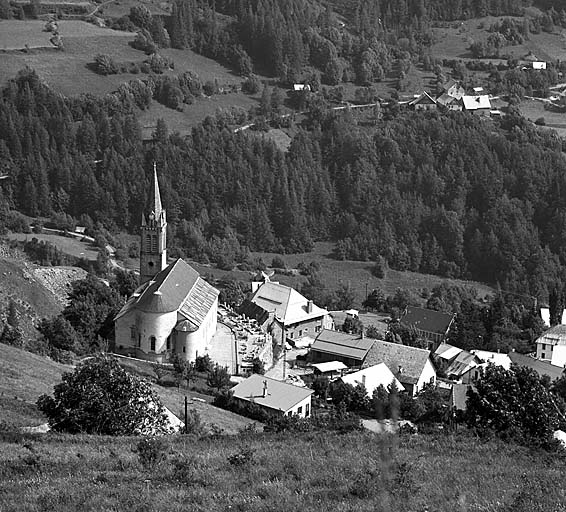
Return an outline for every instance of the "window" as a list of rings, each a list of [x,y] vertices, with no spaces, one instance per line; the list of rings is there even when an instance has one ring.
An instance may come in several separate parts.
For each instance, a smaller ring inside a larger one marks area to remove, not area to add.
[[[316,326],[315,327],[315,332],[319,332],[321,331],[321,327],[322,326],[318,325]]]
[[[298,406],[297,413],[299,415],[303,414],[302,413],[302,406],[300,406],[299,408]]]
[[[303,332],[302,330],[299,330],[299,336],[302,336]]]
[[[131,340],[135,340],[136,338],[136,330],[135,326],[131,326],[130,328],[130,332]]]
[[[155,351],[156,343],[156,338],[153,336],[151,336],[150,339],[150,349],[151,351]]]
[[[151,252],[157,252],[158,248],[157,249],[158,244],[157,243],[157,235],[152,235],[151,238]]]
[[[150,251],[149,250],[151,246],[151,236],[150,234],[146,234],[145,240],[146,242],[146,251]]]
[[[167,350],[170,350],[171,346],[171,336],[168,336],[166,340],[166,346]]]
[[[543,343],[542,346],[542,350],[545,350],[546,348],[546,344]]]
[[[304,331],[305,333],[308,332],[309,328],[307,327],[305,327]]]
[[[305,417],[308,417],[310,414],[310,405],[307,403],[305,406]]]
[[[186,351],[186,347],[184,345],[183,347],[183,353],[187,352]]]
[[[545,351],[544,353],[543,351],[541,355],[542,359],[545,359],[546,357]]]
[[[141,334],[138,334],[138,341],[137,346],[140,347],[141,345]]]

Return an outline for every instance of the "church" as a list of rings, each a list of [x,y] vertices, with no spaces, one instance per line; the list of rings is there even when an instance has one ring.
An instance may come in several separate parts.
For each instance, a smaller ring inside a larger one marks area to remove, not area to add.
[[[140,286],[115,317],[115,352],[157,362],[166,362],[176,353],[186,360],[192,361],[204,353],[216,331],[217,324],[218,290],[201,278],[198,272],[181,258],[167,265],[166,231],[167,227],[165,210],[162,206],[156,170],[154,165],[149,204],[141,219],[140,266]]]

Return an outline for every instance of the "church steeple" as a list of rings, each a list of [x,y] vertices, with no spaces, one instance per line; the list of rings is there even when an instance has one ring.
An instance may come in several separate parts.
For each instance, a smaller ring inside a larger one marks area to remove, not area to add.
[[[142,215],[141,226],[140,265],[140,282],[143,283],[151,279],[167,266],[166,246],[166,213],[162,206],[156,167],[154,162],[153,177],[150,186],[150,191],[148,203],[146,210]]]

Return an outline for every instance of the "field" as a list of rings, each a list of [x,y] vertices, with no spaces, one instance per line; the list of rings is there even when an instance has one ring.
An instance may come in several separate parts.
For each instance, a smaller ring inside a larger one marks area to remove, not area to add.
[[[557,132],[562,137],[566,137],[566,114],[564,113],[553,112],[544,109],[544,103],[533,100],[526,100],[520,103],[520,108],[521,112],[524,117],[533,122],[542,117],[544,118],[546,127],[551,128]]]
[[[481,442],[465,432],[429,434],[401,437],[364,433],[333,434],[327,433],[247,434],[235,437],[212,437],[176,436],[160,439],[157,461],[143,465],[135,449],[140,439],[129,437],[114,438],[79,435],[21,435],[6,433],[0,436],[0,509],[4,512],[131,510],[142,511],[313,511],[330,510],[337,512],[481,512],[558,512],[566,510],[564,475],[566,465],[563,455],[545,454],[497,441]]]
[[[434,28],[433,33],[436,41],[431,50],[433,55],[438,58],[467,60],[472,58],[468,48],[473,42],[487,39],[489,26],[495,22],[505,18],[515,19],[521,22],[522,18],[506,17],[487,17],[451,23],[441,28]],[[550,34],[542,32],[538,34],[531,34],[528,40],[521,45],[507,46],[501,52],[517,58],[522,58],[530,52],[534,53],[540,60],[549,60],[564,59],[566,55],[566,41],[564,33],[557,33]],[[483,59],[481,61],[497,63],[506,61],[506,59]]]
[[[89,243],[82,242],[75,238],[68,237],[52,234],[38,234],[12,233],[5,236],[10,240],[29,241],[33,238],[50,243],[55,246],[64,253],[79,258],[85,258],[91,261],[96,261],[99,252]]]
[[[431,290],[435,286],[443,282],[474,287],[478,292],[478,296],[482,297],[493,293],[493,289],[487,285],[478,282],[464,281],[417,273],[387,270],[385,278],[379,279],[371,274],[372,262],[340,261],[331,258],[333,243],[317,242],[312,253],[281,255],[270,253],[252,253],[252,257],[261,257],[266,265],[270,267],[273,257],[280,256],[286,264],[287,268],[296,268],[300,262],[310,263],[312,260],[320,265],[320,275],[328,290],[338,289],[342,285],[348,285],[355,296],[355,302],[354,306],[359,308],[366,295],[366,286],[369,293],[375,288],[381,288],[387,296],[393,294],[398,287],[410,290],[419,295],[423,289]],[[235,270],[231,271],[225,271],[209,266],[191,262],[192,266],[204,276],[209,276],[219,279],[231,279],[249,282],[253,273]],[[305,276],[291,276],[276,274],[271,279],[296,288],[306,281]]]

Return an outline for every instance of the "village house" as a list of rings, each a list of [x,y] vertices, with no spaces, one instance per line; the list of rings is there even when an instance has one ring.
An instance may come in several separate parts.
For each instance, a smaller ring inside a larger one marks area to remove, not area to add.
[[[237,312],[247,317],[255,319],[266,332],[270,332],[276,343],[282,344],[286,342],[293,344],[299,344],[303,337],[312,339],[323,329],[331,328],[333,325],[332,320],[327,310],[319,307],[291,287],[270,281],[267,276],[264,283],[253,283],[252,294],[251,298],[244,301]]]
[[[437,108],[436,100],[425,91],[422,94],[408,103],[408,106],[412,108],[417,111],[420,110],[433,110]]]
[[[354,387],[359,384],[363,385],[367,391],[367,395],[371,398],[375,390],[381,386],[386,390],[393,386],[399,391],[405,391],[405,388],[399,380],[398,380],[385,363],[381,363],[363,369],[359,371],[342,376],[340,379],[343,383],[352,385]]]
[[[379,340],[375,340],[370,350],[365,359],[362,369],[364,369],[381,363],[385,363],[392,373],[400,382],[411,396],[415,396],[427,384],[435,384],[437,378],[436,371],[430,357],[430,351],[428,350]]]
[[[154,172],[148,210],[142,215],[140,257],[140,277],[141,285],[122,308],[115,318],[115,352],[153,361],[162,362],[166,361],[176,354],[187,360],[193,360],[204,353],[216,331],[217,323],[218,291],[200,277],[197,271],[180,258],[167,266],[166,245],[166,215],[161,203],[156,171],[154,167]]]
[[[566,365],[566,325],[557,324],[546,331],[536,340],[536,357],[542,361],[546,361],[556,366],[564,368]]]
[[[312,363],[318,363],[338,361],[350,368],[361,368],[375,340],[366,338],[362,335],[354,335],[340,331],[324,329],[318,335],[310,348],[309,359]]]
[[[465,90],[459,81],[451,79],[447,82],[441,86],[442,95],[444,95],[460,100],[465,93]]]
[[[400,320],[401,325],[416,332],[417,336],[428,342],[428,348],[432,351],[436,349],[446,338],[453,323],[455,318],[455,314],[436,311],[418,307],[408,306]]]
[[[466,95],[462,97],[463,105],[464,110],[475,114],[482,115],[489,115],[492,109],[490,100],[488,95],[480,95],[466,96]]]
[[[241,401],[253,403],[259,406],[269,413],[275,413],[289,416],[294,415],[304,418],[311,416],[311,397],[314,392],[307,388],[296,386],[267,377],[263,375],[253,374],[231,389],[233,397]]]
[[[443,372],[447,379],[463,383],[469,383],[476,379],[479,373],[472,370],[479,370],[482,363],[479,357],[472,353],[445,343],[442,343],[433,354],[433,359],[437,368]]]
[[[446,93],[444,93],[436,99],[437,104],[444,107],[449,110],[454,111],[462,111],[463,107],[463,103],[461,98],[457,98]]]

